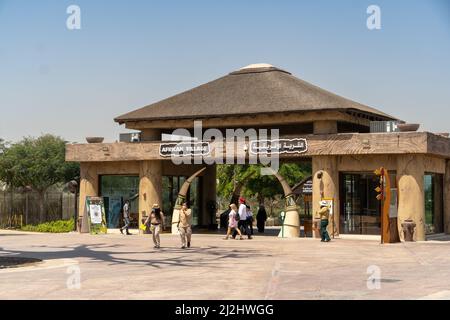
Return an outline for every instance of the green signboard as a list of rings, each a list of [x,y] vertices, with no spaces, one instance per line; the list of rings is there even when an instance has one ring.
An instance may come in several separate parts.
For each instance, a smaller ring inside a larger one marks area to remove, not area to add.
[[[86,199],[86,211],[88,219],[89,225],[89,230],[90,234],[106,234],[107,232],[106,220],[105,209],[103,198],[99,197],[91,197],[87,196]]]

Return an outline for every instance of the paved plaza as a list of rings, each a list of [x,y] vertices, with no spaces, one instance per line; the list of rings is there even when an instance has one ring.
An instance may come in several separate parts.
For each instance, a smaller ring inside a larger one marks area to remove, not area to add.
[[[450,241],[435,241],[381,245],[378,241],[354,239],[337,239],[329,243],[323,243],[314,239],[281,239],[271,236],[255,236],[253,240],[223,240],[222,234],[193,234],[193,248],[183,250],[179,248],[179,239],[177,235],[162,234],[162,249],[153,249],[150,236],[110,234],[99,236],[84,234],[43,234],[8,231],[0,231],[0,257],[22,257],[43,259],[41,262],[21,267],[0,269],[0,299],[245,299],[450,299]]]

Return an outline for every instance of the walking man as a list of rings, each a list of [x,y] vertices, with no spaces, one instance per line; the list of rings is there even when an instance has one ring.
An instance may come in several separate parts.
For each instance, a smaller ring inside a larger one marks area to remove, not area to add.
[[[189,248],[190,248],[191,242],[192,228],[191,230],[192,218],[191,210],[187,208],[187,204],[183,202],[179,215],[178,228],[180,235],[181,239],[182,249]]]
[[[247,208],[245,199],[241,197],[239,200],[239,205],[238,212],[239,218],[238,225],[238,229],[240,229],[242,233],[247,235],[248,239],[252,239],[251,232],[248,225],[247,220]],[[237,233],[236,229],[233,233],[233,238],[235,238],[237,234]]]
[[[121,235],[122,233],[123,235],[123,230],[126,230],[126,235],[131,235],[130,231],[129,233],[130,217],[129,213],[130,209],[130,204],[129,200],[126,200],[124,205],[123,208],[123,212],[124,226],[120,228]]]
[[[320,218],[320,228],[321,242],[329,242],[330,238],[327,230],[328,222],[329,224],[330,209],[328,205],[327,201],[322,200],[321,202],[320,200],[320,209],[317,213],[317,216],[321,217]]]

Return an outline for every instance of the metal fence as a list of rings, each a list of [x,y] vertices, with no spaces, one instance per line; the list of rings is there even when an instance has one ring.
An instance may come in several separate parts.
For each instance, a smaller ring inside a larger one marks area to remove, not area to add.
[[[46,194],[44,203],[45,205],[45,221],[40,221],[39,202],[39,198],[38,194],[34,192],[22,193],[6,191],[0,191],[0,228],[13,228],[28,224],[36,224],[49,221],[60,220],[67,220],[73,218],[75,210],[75,195],[71,193],[51,191]]]

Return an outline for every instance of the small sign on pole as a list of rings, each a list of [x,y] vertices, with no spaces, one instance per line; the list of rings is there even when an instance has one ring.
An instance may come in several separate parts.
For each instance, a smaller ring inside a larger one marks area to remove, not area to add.
[[[86,209],[85,213],[88,213],[84,216],[88,218],[89,226],[89,230],[90,234],[106,234],[107,232],[106,220],[105,209],[103,198],[99,197],[91,197],[89,195],[86,199]]]

